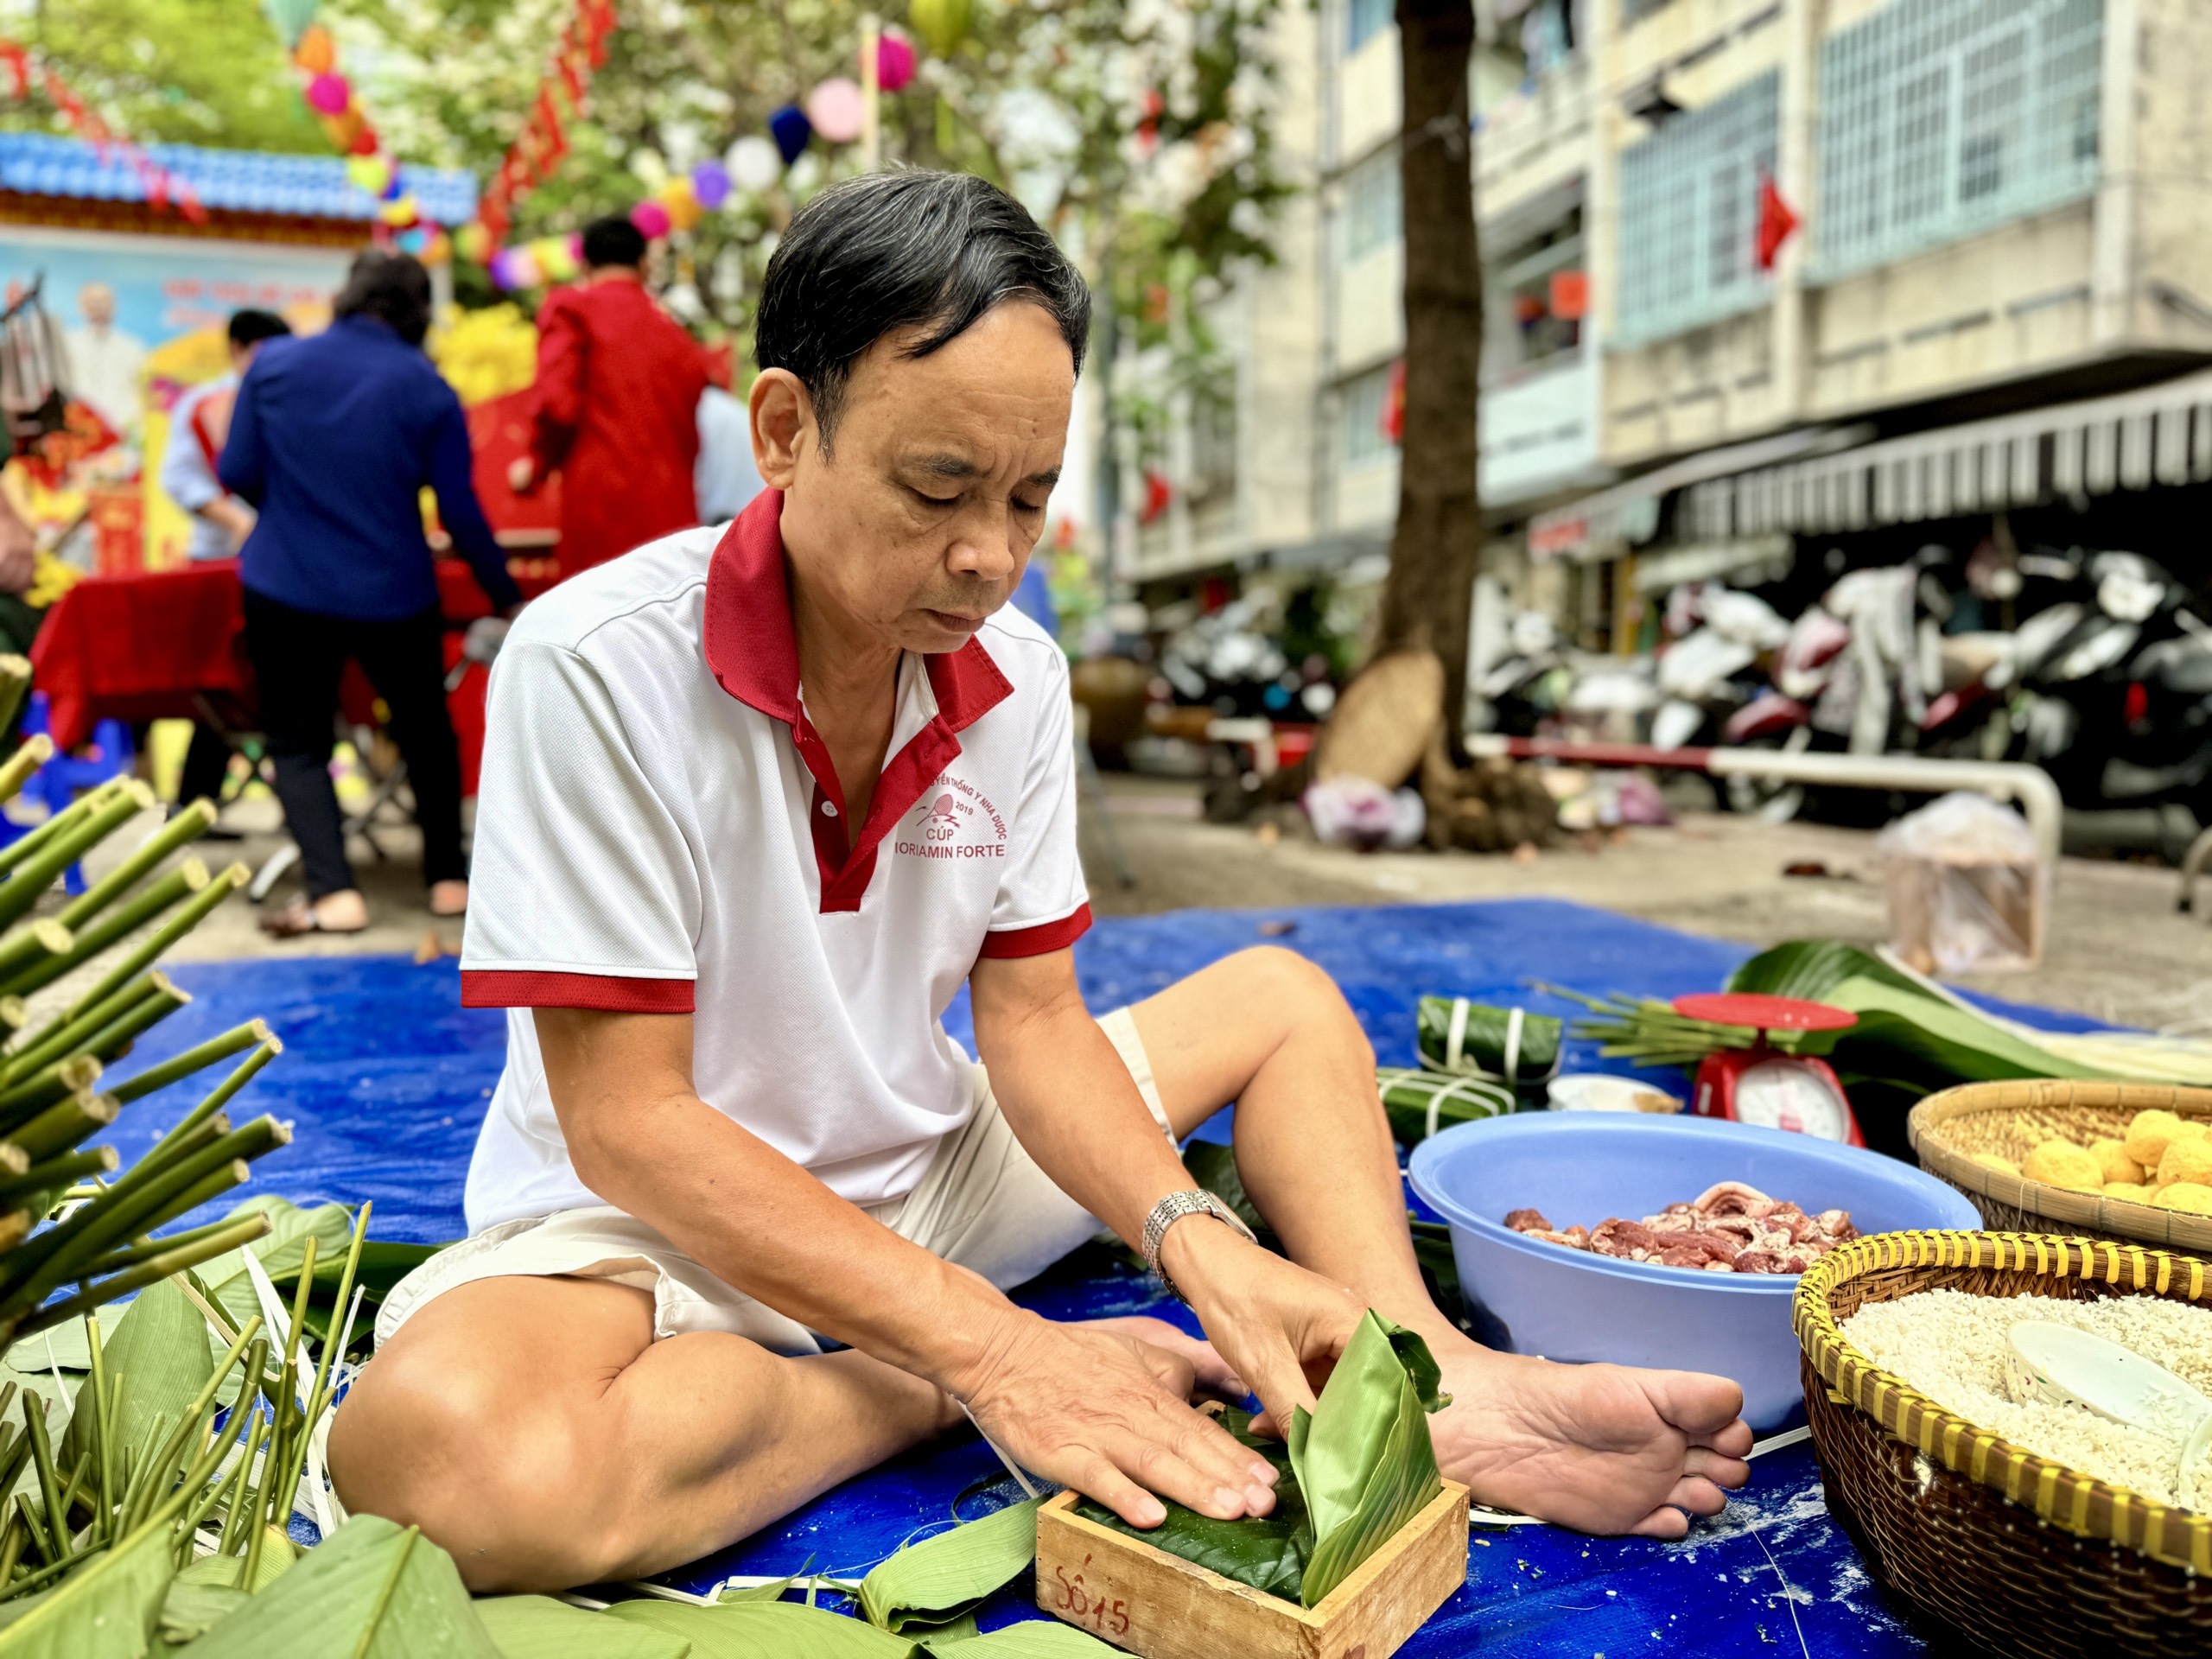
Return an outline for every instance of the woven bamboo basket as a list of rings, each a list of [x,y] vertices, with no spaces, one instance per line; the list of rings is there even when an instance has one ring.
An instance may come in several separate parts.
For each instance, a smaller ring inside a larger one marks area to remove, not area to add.
[[[1995,1653],[2054,1659],[2107,1659],[2113,1654],[2158,1655],[2164,1659],[2212,1649],[2212,1518],[2157,1503],[2026,1451],[1949,1413],[1860,1355],[1837,1328],[1863,1305],[1944,1287],[1997,1297],[2031,1294],[2081,1300],[2152,1294],[2212,1309],[2212,1269],[2199,1261],[2111,1243],[2013,1234],[1907,1232],[1872,1236],[1830,1252],[1802,1276],[1793,1305],[1813,1439],[1829,1505],[1885,1586],[1938,1625]]]
[[[2106,1082],[2034,1080],[1964,1084],[1929,1096],[1915,1105],[1908,1120],[1908,1137],[1923,1167],[1969,1196],[1993,1231],[2061,1232],[2212,1256],[2212,1218],[2031,1181],[1976,1164],[1974,1154],[1993,1153],[2018,1164],[2037,1144],[2056,1136],[2086,1147],[2100,1137],[2124,1138],[2126,1125],[2139,1111],[2154,1109],[2212,1121],[2212,1090]]]

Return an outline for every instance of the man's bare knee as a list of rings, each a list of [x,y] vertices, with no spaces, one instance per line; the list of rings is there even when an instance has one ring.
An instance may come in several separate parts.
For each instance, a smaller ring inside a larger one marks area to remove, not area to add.
[[[329,1460],[334,1483],[346,1507],[415,1526],[450,1554],[472,1589],[552,1589],[597,1580],[621,1565],[632,1544],[621,1522],[627,1505],[610,1503],[608,1450],[584,1418],[584,1402],[516,1391],[495,1372],[443,1344],[397,1346],[367,1366],[332,1422]]]
[[[1347,1045],[1356,1044],[1363,1065],[1373,1067],[1372,1049],[1338,985],[1325,971],[1297,952],[1278,946],[1261,944],[1239,951],[1218,965],[1236,976],[1238,1005],[1255,1010],[1264,1010],[1279,1023],[1285,1035],[1325,1033]]]

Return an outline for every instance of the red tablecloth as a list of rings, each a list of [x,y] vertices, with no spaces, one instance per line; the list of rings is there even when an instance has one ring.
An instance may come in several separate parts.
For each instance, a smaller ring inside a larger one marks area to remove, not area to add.
[[[55,743],[67,750],[86,741],[100,719],[198,718],[203,697],[226,721],[247,728],[257,725],[252,672],[244,652],[242,592],[237,561],[213,561],[170,570],[86,578],[70,589],[48,613],[32,652],[35,685],[49,697],[49,727]],[[465,787],[473,792],[483,728],[484,671],[474,667],[448,700],[462,744]],[[443,558],[435,563],[442,610],[456,625],[491,613],[491,603],[464,561]],[[527,598],[543,592],[555,580],[550,560],[518,558],[511,564]],[[371,701],[365,679],[349,666],[345,696],[349,717],[366,721]],[[448,639],[447,664],[458,660],[461,642]]]

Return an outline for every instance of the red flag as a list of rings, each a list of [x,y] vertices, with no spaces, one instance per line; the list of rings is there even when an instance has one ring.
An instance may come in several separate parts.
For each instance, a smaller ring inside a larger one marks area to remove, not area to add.
[[[549,171],[567,153],[568,146],[550,87],[542,84],[537,101],[534,123],[542,143],[539,158],[542,168]]]
[[[1799,218],[1783,198],[1772,175],[1762,169],[1759,175],[1758,214],[1755,246],[1756,265],[1760,271],[1772,271],[1783,245],[1801,225]]]
[[[1405,410],[1405,360],[1402,357],[1391,365],[1378,423],[1379,432],[1393,445],[1402,444],[1403,435]]]

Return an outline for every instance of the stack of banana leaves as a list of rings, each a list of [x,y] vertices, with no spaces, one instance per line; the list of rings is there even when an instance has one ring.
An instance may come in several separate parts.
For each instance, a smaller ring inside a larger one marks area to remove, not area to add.
[[[2040,1030],[1981,1008],[1890,957],[1836,940],[1802,940],[1780,944],[1748,960],[1730,976],[1726,989],[1810,1000],[1848,1010],[1858,1020],[1844,1031],[1771,1034],[1771,1046],[1828,1060],[1848,1092],[1872,1146],[1904,1154],[1904,1115],[1913,1102],[1932,1092],[1965,1083],[2022,1078],[2101,1079],[2212,1086],[2212,1043],[2119,1031],[2063,1033]],[[1758,1034],[1747,1029],[1688,1019],[1658,1000],[1590,996],[1547,986],[1591,1009],[1592,1017],[1576,1022],[1573,1035],[1600,1041],[1602,1054],[1641,1065],[1692,1066],[1716,1049],[1751,1047]]]

